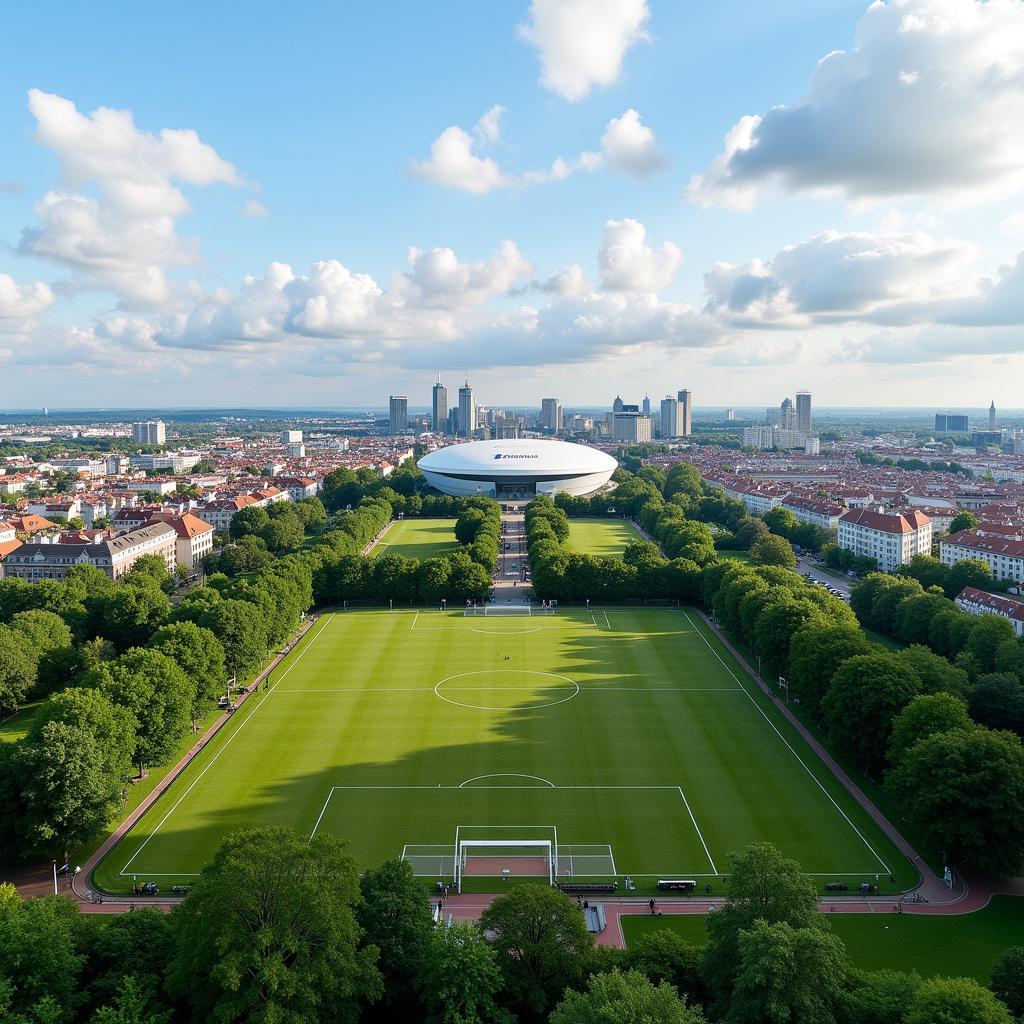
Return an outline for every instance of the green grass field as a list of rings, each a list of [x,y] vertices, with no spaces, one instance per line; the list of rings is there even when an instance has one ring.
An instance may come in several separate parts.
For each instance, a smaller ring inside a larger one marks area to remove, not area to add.
[[[559,846],[560,871],[596,877],[634,875],[643,890],[662,877],[713,878],[727,871],[729,854],[756,840],[769,839],[821,881],[840,877],[854,883],[895,872],[899,886],[911,885],[917,875],[765,699],[753,688],[695,614],[680,610],[631,609],[524,617],[465,617],[461,612],[350,612],[324,616],[274,674],[269,691],[251,699],[98,867],[95,881],[109,891],[125,891],[135,874],[170,884],[197,874],[227,832],[252,825],[281,824],[307,835],[324,830],[348,839],[364,867],[404,853],[417,856],[413,866],[430,879],[452,871],[456,838],[553,840]],[[494,890],[496,871],[479,860],[488,877],[468,881]]]
[[[844,941],[852,964],[863,969],[893,968],[917,971],[924,976],[967,976],[988,984],[993,963],[1007,946],[1024,945],[1024,898],[998,895],[985,909],[969,914],[945,917],[905,914],[898,916],[890,912],[870,914],[830,915],[829,922],[835,934]],[[627,944],[650,931],[668,927],[690,942],[703,944],[708,940],[703,916],[628,917],[621,919]]]
[[[620,557],[629,543],[642,537],[629,521],[620,519],[570,519],[569,546],[579,553],[600,556]]]
[[[434,557],[449,554],[459,546],[454,535],[455,519],[409,519],[395,522],[377,545],[372,549],[371,556],[376,557],[386,553],[397,553],[406,557],[424,560]]]
[[[0,723],[0,742],[16,742],[26,736],[38,718],[43,708],[43,701],[37,702],[23,706],[18,712]]]

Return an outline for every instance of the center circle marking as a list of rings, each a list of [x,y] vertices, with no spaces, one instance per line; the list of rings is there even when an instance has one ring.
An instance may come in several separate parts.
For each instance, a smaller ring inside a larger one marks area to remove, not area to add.
[[[558,674],[531,670],[500,669],[478,670],[453,675],[440,680],[434,687],[435,695],[445,702],[457,706],[477,710],[486,710],[507,711],[516,709],[505,706],[497,706],[481,705],[456,701],[444,695],[441,691],[441,687],[455,680],[476,676],[482,676],[498,674],[510,674],[536,676],[559,680],[574,687],[574,692],[560,699],[540,704],[532,704],[519,710],[532,710],[553,707],[575,698],[580,693],[580,686],[575,680]]]

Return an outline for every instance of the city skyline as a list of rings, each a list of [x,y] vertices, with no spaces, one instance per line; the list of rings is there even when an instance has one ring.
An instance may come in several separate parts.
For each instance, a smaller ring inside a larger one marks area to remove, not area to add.
[[[1018,75],[1024,20],[1019,4],[967,0],[790,2],[710,12],[649,0],[610,0],[588,17],[590,0],[520,0],[515,5],[367,11],[358,21],[308,3],[285,13],[260,7],[241,29],[229,12],[186,3],[139,20],[70,6],[13,9],[5,23],[9,57],[0,73],[0,367],[8,406],[178,406],[186,393],[195,405],[354,405],[368,395],[419,394],[424,373],[469,374],[477,391],[521,407],[554,393],[565,408],[594,406],[619,390],[660,403],[651,381],[684,378],[705,406],[753,407],[801,382],[821,407],[850,405],[962,407],[965,392],[1009,409],[1024,365],[1019,338],[1024,316],[1024,155],[1008,127],[1024,114]],[[273,40],[282,90],[253,67],[247,53]],[[167,89],[181,51],[190,52],[194,73]],[[55,11],[64,22],[46,47],[33,46]]]

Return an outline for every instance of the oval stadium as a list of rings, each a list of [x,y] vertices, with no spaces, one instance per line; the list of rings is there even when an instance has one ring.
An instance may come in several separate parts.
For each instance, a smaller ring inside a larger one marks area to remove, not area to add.
[[[417,463],[429,484],[446,494],[464,497],[478,495],[509,499],[528,499],[536,495],[563,492],[579,496],[592,494],[609,481],[618,464],[615,459],[603,452],[588,446],[547,439],[475,440],[436,450],[420,458]]]

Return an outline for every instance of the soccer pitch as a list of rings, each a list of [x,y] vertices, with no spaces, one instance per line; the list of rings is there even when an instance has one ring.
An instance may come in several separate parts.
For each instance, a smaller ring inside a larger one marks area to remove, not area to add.
[[[382,539],[371,551],[372,557],[378,557],[383,554],[400,554],[406,557],[423,560],[448,554],[459,547],[454,534],[455,519],[411,519],[394,522]]]
[[[274,674],[269,690],[254,696],[99,865],[94,880],[107,891],[125,891],[135,876],[168,886],[198,874],[227,832],[256,825],[284,825],[308,836],[325,831],[346,839],[363,867],[415,851],[418,870],[431,881],[452,876],[457,838],[553,839],[562,876],[633,876],[642,892],[662,878],[694,878],[703,886],[727,872],[729,854],[756,840],[769,840],[822,880],[887,881],[891,870],[905,887],[917,874],[744,675],[693,612],[680,609],[576,610],[528,617],[466,616],[459,612],[352,612],[324,615]],[[479,889],[501,887],[495,873],[467,881]]]
[[[630,542],[642,539],[635,527],[628,520],[612,519],[570,519],[569,547],[580,553],[597,556],[620,557]]]

